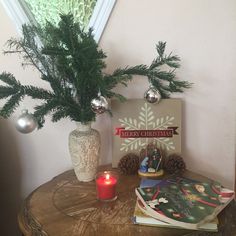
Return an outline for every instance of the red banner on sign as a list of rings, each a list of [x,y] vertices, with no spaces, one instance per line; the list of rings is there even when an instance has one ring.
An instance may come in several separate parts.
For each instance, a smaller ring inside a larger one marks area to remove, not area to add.
[[[120,136],[120,138],[158,138],[169,137],[173,137],[173,135],[178,135],[177,131],[178,127],[168,127],[167,129],[149,130],[125,130],[125,128],[123,127],[118,127],[120,128],[116,128],[115,136],[116,135]]]

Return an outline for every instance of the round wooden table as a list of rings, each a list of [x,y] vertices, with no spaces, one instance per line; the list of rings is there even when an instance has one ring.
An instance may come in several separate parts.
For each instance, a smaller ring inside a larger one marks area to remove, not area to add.
[[[218,235],[218,234],[180,229],[162,228],[152,227],[148,226],[134,225],[130,219],[133,215],[136,198],[134,190],[140,183],[140,178],[137,176],[126,176],[120,175],[118,187],[118,200],[108,203],[101,202],[96,199],[95,181],[84,183],[77,180],[72,169],[54,178],[50,181],[44,184],[34,191],[23,203],[21,211],[18,216],[18,222],[22,233],[26,236],[30,235],[45,236],[97,236],[114,236],[118,235],[127,236],[155,236],[202,235]],[[111,169],[111,166],[104,166],[99,169],[104,170]],[[230,236],[232,234],[219,234],[220,235]]]

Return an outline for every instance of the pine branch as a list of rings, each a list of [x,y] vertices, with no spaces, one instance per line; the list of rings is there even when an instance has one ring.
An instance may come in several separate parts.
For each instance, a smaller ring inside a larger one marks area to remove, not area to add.
[[[50,85],[55,94],[61,94],[63,92],[63,88],[62,84],[59,80],[54,78],[54,77],[44,75],[40,78],[43,80],[47,81]]]
[[[12,97],[8,100],[0,111],[0,116],[4,117],[5,118],[9,118],[11,115],[19,105],[20,102],[22,98],[22,95],[19,93],[16,94],[11,96]]]
[[[114,71],[113,75],[115,76],[120,75],[118,76],[125,75],[131,75],[129,76],[138,75],[142,75],[146,76],[149,72],[149,70],[147,66],[145,65],[136,65],[138,66],[131,67],[127,67],[123,69],[118,69]]]
[[[40,67],[38,63],[38,58],[36,62],[35,57],[35,56],[33,52],[32,53],[34,46],[32,45],[31,44],[28,48],[25,44],[27,42],[25,39],[25,43],[23,40],[11,39],[7,41],[7,44],[9,48],[14,48],[13,50],[9,51],[4,51],[5,54],[14,53],[18,53],[22,55],[24,60],[26,63],[24,64],[31,64],[42,74],[46,73],[40,68]],[[19,50],[20,49],[22,50]]]
[[[6,86],[0,86],[0,99],[6,98],[17,93],[18,91],[14,88]]]
[[[123,102],[127,100],[123,95],[110,91],[108,91],[107,93],[106,91],[106,95],[105,93],[106,97],[110,98],[114,97],[118,99],[119,101]]]
[[[160,80],[156,79],[151,77],[150,79],[149,77],[151,85],[155,87],[160,93],[162,98],[168,98],[170,96],[169,92],[166,91],[163,87],[164,87]]]
[[[147,66],[145,65],[139,65],[137,66],[131,67],[127,67],[123,69],[119,68],[114,71],[112,75],[105,75],[104,78],[102,86],[104,89],[105,90],[110,90],[116,87],[120,83],[125,86],[128,86],[127,82],[131,81],[134,75],[142,75],[147,76],[149,72]],[[103,93],[107,94],[106,92]]]
[[[183,93],[184,91],[184,89],[191,88],[192,84],[186,81],[178,81],[174,80],[169,84],[168,88],[170,92],[176,92]]]
[[[33,86],[25,86],[21,85],[21,83],[15,79],[15,78],[12,74],[3,72],[5,73],[0,74],[0,80],[9,85],[10,86],[0,86],[0,90],[1,96],[5,95],[3,96],[7,97],[16,93],[20,93],[22,97],[23,96],[27,95],[32,97],[34,99],[48,99],[53,97],[53,94],[50,92],[44,89]]]
[[[52,121],[55,122],[59,121],[60,119],[68,117],[67,111],[63,109],[62,109],[55,111],[55,112],[52,116]]]
[[[131,80],[132,78],[132,76],[124,74],[122,76],[121,72],[119,75],[114,75],[118,73],[114,73],[113,75],[105,75],[103,81],[100,86],[101,92],[105,95],[112,89],[116,87],[119,83],[124,84],[122,85],[127,86],[127,82]]]
[[[0,74],[0,80],[7,84],[11,86],[15,86],[18,85],[18,82],[12,74],[10,73],[2,72],[4,73]]]
[[[189,81],[181,81],[173,80],[172,82],[172,86],[174,84],[176,86],[180,88],[185,88],[186,89],[191,88],[193,84],[188,82]]]
[[[156,78],[162,80],[168,81],[172,81],[175,77],[175,73],[174,72],[176,71],[151,71],[153,72],[149,74],[151,74],[150,77]]]
[[[174,68],[178,68],[180,67],[180,63],[178,62],[180,62],[180,58],[177,56],[176,55],[172,56],[171,57],[171,53],[169,56],[164,58],[163,61],[164,63],[170,67]]]
[[[55,95],[49,91],[48,91],[44,89],[33,86],[21,86],[24,94],[25,95],[29,96],[34,99],[39,99],[46,100],[54,98]]]
[[[158,54],[160,58],[163,58],[166,46],[166,42],[162,42],[160,40],[156,46],[156,49]]]
[[[115,97],[124,102],[125,97],[112,91],[116,86],[120,84],[128,87],[128,82],[132,80],[135,75],[143,76],[146,79],[158,90],[163,98],[167,98],[174,92],[182,92],[186,89],[190,88],[192,84],[185,81],[181,81],[176,79],[175,69],[180,68],[180,57],[171,54],[165,55],[166,42],[159,42],[156,46],[157,56],[149,66],[143,64],[116,69],[112,74],[104,74],[103,71],[106,67],[104,60],[106,56],[94,39],[91,29],[87,32],[80,28],[79,24],[75,22],[72,15],[61,15],[61,20],[57,27],[49,22],[44,27],[24,25],[22,28],[23,35],[23,39],[11,39],[7,41],[8,50],[4,53],[19,53],[23,59],[22,65],[25,66],[33,65],[41,74],[41,79],[49,83],[52,91],[30,85],[22,85],[12,74],[4,72],[0,75],[0,80],[6,84],[6,86],[0,85],[0,99],[6,98],[7,100],[0,113],[5,117],[9,117],[14,111],[24,97],[29,96],[33,99],[39,99],[44,102],[40,105],[36,106],[34,114],[39,123],[39,128],[42,127],[45,121],[45,116],[52,115],[52,121],[56,122],[63,118],[69,118],[74,121],[86,122],[95,120],[95,114],[90,107],[91,100],[97,96],[99,89],[103,96],[110,98]]]
[[[40,129],[43,125],[45,121],[45,118],[43,118],[51,112],[58,107],[58,102],[56,100],[52,99],[52,100],[47,101],[44,103],[40,105],[38,105],[33,109],[35,109],[34,116],[37,120],[38,122],[38,126]]]
[[[65,55],[69,55],[69,54],[68,50],[67,50],[63,48],[56,47],[52,47],[48,46],[50,47],[44,47],[42,50],[42,52],[43,54],[53,56],[53,55],[57,56],[59,55],[63,56]]]

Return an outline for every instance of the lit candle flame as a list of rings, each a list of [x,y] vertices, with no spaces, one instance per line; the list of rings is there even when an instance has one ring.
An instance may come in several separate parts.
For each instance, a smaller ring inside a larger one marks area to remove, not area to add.
[[[109,180],[110,179],[110,175],[108,174],[106,174],[105,178],[107,179],[105,180]]]

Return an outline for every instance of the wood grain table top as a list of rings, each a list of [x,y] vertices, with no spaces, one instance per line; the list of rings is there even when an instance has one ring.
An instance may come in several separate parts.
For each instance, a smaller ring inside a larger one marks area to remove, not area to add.
[[[136,199],[134,189],[140,184],[140,178],[137,176],[126,176],[120,175],[119,182],[117,187],[118,197],[117,201],[105,203],[98,201],[96,197],[96,192],[95,181],[84,183],[77,180],[73,170],[70,170],[54,178],[50,181],[37,188],[34,192],[30,194],[23,204],[20,212],[18,216],[18,222],[22,233],[26,236],[93,236],[116,236],[120,235],[125,236],[137,236],[141,235],[146,236],[177,236],[181,235],[190,236],[224,235],[227,236],[236,235],[236,228],[235,224],[236,218],[236,208],[234,202],[221,213],[220,220],[219,233],[212,233],[179,229],[164,228],[136,225],[132,223],[131,218],[133,215]],[[111,166],[103,166],[99,170],[106,170],[111,169]]]

